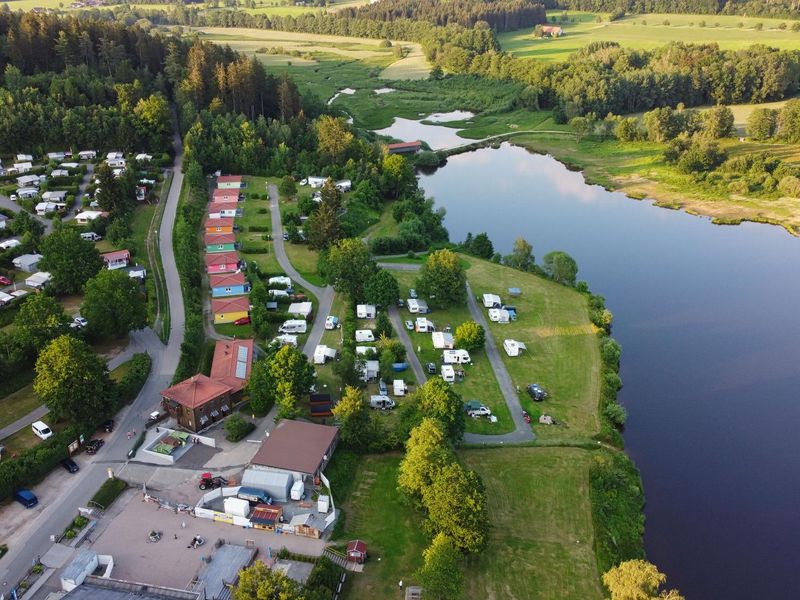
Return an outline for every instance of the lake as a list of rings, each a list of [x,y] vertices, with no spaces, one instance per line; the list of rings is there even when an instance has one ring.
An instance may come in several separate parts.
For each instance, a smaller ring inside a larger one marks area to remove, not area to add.
[[[449,158],[447,165],[420,180],[427,194],[448,210],[445,223],[453,241],[461,241],[468,232],[487,232],[499,252],[508,253],[517,235],[531,242],[538,262],[550,250],[564,250],[574,257],[592,290],[605,296],[615,316],[613,334],[623,347],[621,375],[625,385],[619,397],[630,413],[625,437],[627,449],[641,471],[647,500],[646,544],[648,556],[689,599],[792,598],[800,589],[800,432],[800,310],[800,241],[779,228],[765,225],[715,226],[706,219],[660,208],[585,184],[582,174],[570,171],[553,159],[504,143],[500,149],[485,149]]]

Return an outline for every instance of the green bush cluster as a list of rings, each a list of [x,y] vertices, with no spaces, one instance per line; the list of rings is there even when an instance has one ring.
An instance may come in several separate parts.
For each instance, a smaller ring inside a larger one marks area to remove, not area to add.
[[[255,429],[255,425],[251,422],[247,420],[239,413],[234,413],[225,420],[224,426],[227,440],[233,442],[237,442],[242,440],[251,432]]]
[[[117,384],[117,391],[120,404],[126,404],[135,399],[148,377],[152,366],[152,360],[148,353],[137,353],[130,359],[128,371]]]
[[[123,480],[115,478],[113,479],[107,479],[101,486],[91,499],[92,502],[102,507],[105,511],[127,487],[127,483]]]

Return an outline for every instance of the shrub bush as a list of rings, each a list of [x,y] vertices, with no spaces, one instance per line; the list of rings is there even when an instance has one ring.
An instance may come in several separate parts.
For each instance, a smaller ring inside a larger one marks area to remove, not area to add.
[[[130,366],[128,371],[117,384],[118,397],[120,404],[126,404],[135,399],[148,377],[152,366],[152,360],[148,353],[136,353],[130,361]]]
[[[102,507],[105,511],[127,487],[127,483],[120,479],[115,478],[113,479],[107,479],[101,486],[91,499],[92,502]]]
[[[255,425],[247,420],[239,413],[234,413],[225,420],[224,426],[226,433],[226,437],[228,441],[237,442],[245,438],[249,433],[255,429]]]

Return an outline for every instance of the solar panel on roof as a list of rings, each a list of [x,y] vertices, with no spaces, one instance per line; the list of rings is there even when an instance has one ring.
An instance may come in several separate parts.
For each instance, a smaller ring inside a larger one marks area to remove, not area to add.
[[[238,348],[237,357],[237,361],[247,361],[249,349],[247,346],[241,346]]]
[[[235,377],[241,379],[245,379],[247,370],[247,364],[249,349],[244,346],[239,346],[237,354],[237,359],[235,373]]]

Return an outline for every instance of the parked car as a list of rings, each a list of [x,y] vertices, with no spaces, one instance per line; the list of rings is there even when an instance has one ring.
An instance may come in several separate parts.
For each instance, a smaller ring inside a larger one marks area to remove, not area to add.
[[[548,394],[542,387],[537,384],[530,384],[525,387],[528,393],[534,401],[542,401],[548,398]]]
[[[410,331],[413,331],[414,329],[414,324],[412,321],[408,320],[406,320],[404,324],[406,329]]]
[[[103,431],[109,433],[113,431],[115,423],[113,419],[108,419],[101,426]]]
[[[485,406],[480,407],[469,411],[468,415],[473,418],[478,418],[491,415],[491,410]]]
[[[76,473],[80,470],[77,464],[74,460],[70,458],[65,458],[67,459],[62,460],[60,464],[66,470],[70,473]]]
[[[397,301],[397,305],[399,308],[403,308],[405,305],[405,301],[401,298],[400,297]]]
[[[384,396],[388,395],[388,390],[386,382],[382,379],[380,379],[379,382],[379,393]]]
[[[40,421],[35,421],[31,426],[33,433],[42,440],[46,440],[54,435],[52,430],[44,422]]]
[[[240,326],[241,325],[246,325],[251,323],[251,318],[248,316],[240,318],[234,321],[234,325]]]
[[[18,502],[28,509],[35,507],[38,503],[38,499],[34,493],[29,490],[25,489],[20,489],[14,493],[14,500]]]
[[[70,323],[70,327],[74,329],[82,329],[88,325],[88,320],[83,317],[77,314],[73,319],[72,323]]]
[[[4,285],[9,286],[7,285],[12,285],[13,281],[8,278],[4,276],[0,276],[0,285]]]
[[[104,445],[105,441],[101,439],[94,439],[88,442],[86,446],[86,450],[87,454],[93,455]]]
[[[16,194],[12,194],[11,196],[10,194],[10,200],[16,202],[18,200],[18,196]]]
[[[417,297],[417,293],[415,289],[414,288],[410,288],[409,291],[409,298],[414,299],[418,298]]]
[[[437,372],[437,368],[435,363],[431,362],[427,363],[427,370],[428,374],[430,374],[435,375]]]

